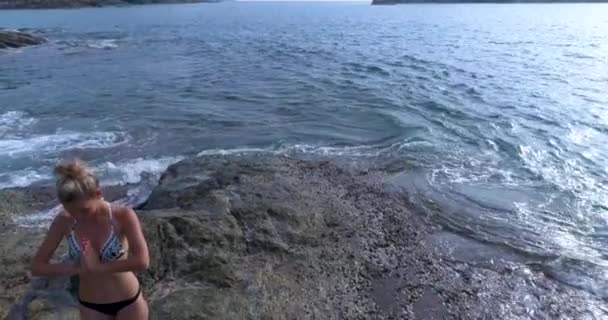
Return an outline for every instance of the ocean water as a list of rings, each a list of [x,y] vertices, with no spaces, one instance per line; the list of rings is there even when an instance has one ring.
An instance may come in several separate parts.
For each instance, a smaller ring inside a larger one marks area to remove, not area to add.
[[[50,43],[38,47],[0,52],[0,184],[2,188],[48,183],[54,163],[60,158],[78,156],[90,162],[106,184],[143,184],[154,179],[169,165],[185,156],[260,151],[315,157],[331,157],[374,165],[390,174],[390,180],[410,192],[413,202],[451,230],[484,241],[508,247],[542,264],[547,274],[604,298],[608,297],[608,146],[608,4],[413,5],[372,7],[365,3],[263,3],[233,2],[217,4],[172,5],[70,10],[0,11],[0,25],[12,28],[30,28],[45,35]],[[48,221],[53,211],[30,214],[25,222],[32,224]]]

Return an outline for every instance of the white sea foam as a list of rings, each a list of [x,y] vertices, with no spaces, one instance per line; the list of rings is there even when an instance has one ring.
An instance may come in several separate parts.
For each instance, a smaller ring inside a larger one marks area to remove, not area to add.
[[[592,139],[598,135],[597,131],[591,128],[587,127],[571,127],[567,136],[570,141],[576,144],[583,145],[584,145],[591,139]]]
[[[338,147],[322,147],[303,144],[299,144],[291,147],[286,148],[285,153],[296,153],[311,154],[325,156],[343,156],[366,157],[372,157],[380,155],[386,149],[379,148],[376,146],[360,146]]]
[[[509,170],[504,169],[497,166],[493,163],[476,163],[473,161],[467,165],[453,166],[448,166],[444,165],[430,171],[430,181],[434,183],[443,183],[447,182],[453,184],[483,185],[490,184],[499,184],[503,186],[515,186],[519,183],[516,179],[515,173]],[[471,170],[470,166],[474,166],[476,170]]]
[[[387,146],[373,145],[366,145],[338,147],[319,146],[304,144],[298,144],[273,148],[248,148],[248,147],[228,149],[211,149],[200,152],[197,156],[224,155],[234,155],[256,153],[266,153],[280,155],[299,155],[297,154],[324,156],[337,156],[360,157],[376,157],[388,152],[395,151],[404,150],[412,146],[423,144],[425,142],[410,142],[404,141]]]
[[[36,182],[50,179],[52,176],[50,175],[51,169],[47,168],[38,170],[33,169],[29,169],[21,170],[13,172],[0,174],[0,189],[18,187],[26,187]]]
[[[37,122],[37,120],[33,118],[27,116],[24,112],[18,111],[8,111],[0,115],[0,137],[17,130],[21,130]]]
[[[275,152],[271,149],[257,148],[236,148],[232,149],[213,149],[205,150],[197,154],[198,157],[213,155],[233,155],[237,154],[258,153],[270,153]]]
[[[45,227],[49,225],[55,217],[62,209],[61,205],[54,206],[55,207],[28,214],[22,215],[17,215],[19,216],[13,220],[18,226],[26,228],[34,228]]]
[[[568,159],[560,161],[553,155],[549,152],[545,150],[536,149],[531,146],[519,146],[519,155],[522,160],[528,169],[560,189],[567,191],[576,192],[579,197],[592,198],[600,202],[596,192],[589,192],[593,190],[604,190],[604,187],[595,180],[591,175],[587,173],[583,165],[575,159]]]
[[[136,184],[142,181],[144,175],[151,175],[155,178],[158,178],[170,165],[184,159],[181,157],[164,157],[160,158],[154,159],[139,158],[116,163],[108,162],[96,168],[96,171],[100,172],[100,174],[105,185],[113,185]]]
[[[107,162],[92,168],[101,178],[102,184],[107,186],[116,185],[134,184],[133,188],[129,190],[126,198],[117,200],[117,202],[130,205],[139,203],[147,197],[160,176],[170,165],[183,159],[183,157],[163,157],[155,159],[140,158],[116,162]],[[214,155],[227,155],[252,153],[293,154],[309,154],[331,156],[343,155],[365,157],[374,156],[390,148],[400,148],[399,143],[384,149],[379,149],[372,146],[340,147],[319,147],[308,145],[296,145],[274,149],[252,148],[222,149],[207,150],[199,153],[199,156]],[[48,225],[59,211],[60,207],[50,209],[20,216],[15,222],[23,227],[39,227]],[[40,179],[48,179],[49,176],[34,170],[30,170],[30,178],[19,181],[18,185],[24,187]],[[17,186],[17,181],[13,180],[12,186]],[[8,183],[0,186],[9,187]],[[16,171],[15,176],[20,175]],[[48,168],[44,170],[51,171]]]
[[[176,162],[180,161],[183,157],[163,157],[156,159],[145,159],[141,158],[123,161],[115,164],[110,162],[92,168],[101,178],[103,185],[107,186],[131,184],[136,184],[133,188],[128,191],[126,197],[115,201],[124,205],[134,206],[145,200],[149,195],[161,174],[165,171],[167,167]],[[50,223],[61,209],[60,205],[52,208],[32,213],[20,213],[15,221],[20,227],[44,227]],[[13,180],[12,185],[8,184],[3,184],[3,176],[0,176],[0,188],[13,187],[17,186],[24,187],[36,181],[50,178],[51,177],[33,170],[29,170],[30,174],[29,178],[24,178],[23,181]],[[51,172],[48,168],[44,172]],[[20,173],[15,172],[15,177]]]
[[[107,148],[116,146],[127,142],[129,138],[126,134],[111,132],[92,132],[90,133],[60,133],[49,135],[41,135],[19,139],[15,139],[17,138],[0,140],[0,156],[12,156],[35,153],[56,152],[73,149]]]
[[[98,40],[90,40],[86,42],[86,46],[90,48],[97,49],[103,49],[108,50],[118,48],[118,46],[116,43],[117,39],[102,39]]]
[[[380,150],[374,150],[373,146],[338,147],[322,147],[304,144],[296,144],[296,145],[277,147],[279,148],[248,148],[248,147],[228,149],[215,149],[205,150],[199,153],[198,156],[221,155],[234,155],[256,153],[264,153],[281,155],[282,154],[308,154],[328,156],[374,156],[379,154]]]

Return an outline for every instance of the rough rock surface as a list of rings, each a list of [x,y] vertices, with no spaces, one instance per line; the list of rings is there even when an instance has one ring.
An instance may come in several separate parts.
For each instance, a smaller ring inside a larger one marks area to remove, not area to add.
[[[47,42],[44,38],[24,32],[19,31],[2,29],[0,27],[0,49],[13,48],[17,48],[34,45],[38,45]]]
[[[152,310],[151,319],[587,319],[606,317],[601,302],[590,294],[560,284],[547,277],[524,258],[500,248],[490,246],[441,230],[409,205],[406,194],[387,190],[378,177],[369,173],[348,171],[328,162],[299,160],[278,156],[249,155],[224,157],[218,156],[188,159],[169,168],[148,201],[137,209],[150,247],[151,269],[139,275]],[[69,319],[74,313],[74,306],[68,295],[67,280],[53,285],[49,281],[26,291],[15,303],[10,319],[51,319],[55,316]],[[25,272],[14,270],[2,277],[24,288],[30,280]],[[11,251],[3,255],[21,257],[12,265],[19,265],[28,252],[24,249],[21,253]]]
[[[55,194],[52,188],[32,188],[28,189],[17,188],[13,189],[5,189],[0,191],[0,230],[4,229],[10,225],[13,219],[20,214],[29,213],[43,209],[52,204],[55,200]]]

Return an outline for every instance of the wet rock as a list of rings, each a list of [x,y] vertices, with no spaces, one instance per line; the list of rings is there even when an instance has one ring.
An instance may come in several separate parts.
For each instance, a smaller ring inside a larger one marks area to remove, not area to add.
[[[443,300],[430,288],[425,288],[420,298],[415,302],[413,306],[413,310],[415,315],[415,319],[420,320],[440,320],[448,318],[448,314],[447,310],[443,304]]]
[[[529,261],[510,252],[442,231],[425,216],[414,213],[406,194],[387,190],[374,173],[360,174],[324,161],[304,161],[285,157],[254,154],[245,156],[215,156],[187,159],[169,168],[148,200],[137,210],[150,248],[151,267],[139,276],[151,308],[152,319],[479,319],[580,319],[590,314],[600,318],[607,316],[600,300],[588,293],[556,282],[537,269],[528,268]],[[3,275],[3,287],[20,288],[21,298],[10,298],[15,310],[21,310],[22,320],[37,310],[41,314],[70,314],[72,307],[67,297],[68,289],[46,285],[25,290],[32,281],[23,267],[28,251],[18,252],[8,246],[3,247],[6,265],[12,266]],[[40,239],[17,232],[7,237],[14,243],[24,237],[33,245]],[[67,298],[48,303],[49,291]]]
[[[18,48],[28,46],[37,45],[47,42],[44,38],[28,33],[14,30],[0,29],[0,49],[13,48]]]
[[[10,188],[0,190],[0,231],[14,226],[14,220],[25,215],[39,212],[48,211],[59,205],[56,195],[56,189],[52,186],[43,185],[24,188]],[[102,191],[105,199],[111,202],[127,197],[129,186],[127,185],[112,186],[104,187]]]
[[[67,290],[70,286],[68,279],[56,279],[49,281],[42,279],[33,278],[29,272],[32,256],[44,238],[45,230],[36,228],[20,228],[14,223],[14,219],[28,214],[51,209],[57,202],[54,188],[49,186],[34,186],[36,187],[6,189],[0,190],[0,253],[0,310],[0,319],[20,320],[25,319],[69,319],[74,313],[75,301]],[[104,192],[110,200],[124,196],[127,188],[121,187],[104,188]],[[60,260],[65,252],[65,243],[62,243],[55,258]]]
[[[44,234],[36,232],[17,231],[13,230],[0,233],[2,240],[0,244],[0,275],[0,319],[6,318],[14,305],[19,303],[20,299],[25,296],[32,282],[32,279],[28,271],[32,254],[42,240]]]
[[[53,301],[53,297],[49,297],[45,298],[37,298],[29,303],[27,307],[27,319],[38,320],[79,320],[80,316],[79,309],[75,306],[60,306],[57,302]]]
[[[0,190],[0,225],[5,225],[10,224],[13,218],[28,213],[32,213],[42,209],[52,207],[55,201],[55,193],[52,188],[38,187],[33,187],[31,188],[17,188]]]

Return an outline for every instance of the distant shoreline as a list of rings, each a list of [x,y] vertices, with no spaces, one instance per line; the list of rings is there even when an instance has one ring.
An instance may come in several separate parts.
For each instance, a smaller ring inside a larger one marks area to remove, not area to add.
[[[162,0],[158,1],[152,0],[48,0],[45,2],[38,2],[34,0],[30,0],[4,1],[0,0],[0,10],[46,9],[69,9],[90,8],[113,7],[126,7],[144,5],[179,4],[214,3],[224,2],[221,0]],[[511,0],[507,0],[503,1],[497,0],[486,1],[482,0],[431,0],[427,1],[423,0],[371,0],[370,5],[387,5],[410,4],[555,4],[578,3],[608,3],[608,0],[568,0],[564,1],[546,0],[525,1]],[[265,2],[265,0],[237,0],[234,2]],[[282,0],[286,2],[299,2],[298,0],[290,1]],[[268,2],[282,2],[278,1],[268,0]],[[325,2],[316,0],[311,2]],[[357,0],[351,0],[354,2],[360,2]],[[327,2],[332,2],[332,0],[328,0]]]
[[[126,7],[142,5],[165,4],[184,4],[207,3],[216,3],[221,1],[213,0],[179,0],[175,1],[169,0],[163,0],[159,1],[151,0],[81,0],[47,0],[44,2],[38,2],[34,0],[30,0],[4,1],[0,0],[0,10],[38,9],[73,9],[84,8],[107,7]]]
[[[387,5],[410,4],[556,4],[579,3],[608,3],[608,0],[583,0],[579,1],[575,0],[560,1],[550,0],[542,1],[544,0],[526,1],[508,0],[504,1],[496,0],[491,1],[475,0],[465,0],[461,1],[455,0],[432,0],[428,1],[420,0],[372,0],[372,5]]]

